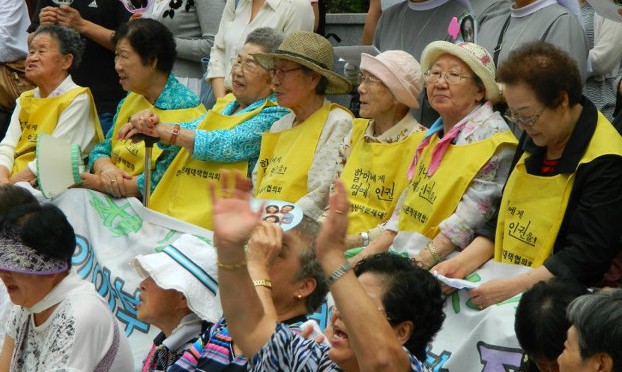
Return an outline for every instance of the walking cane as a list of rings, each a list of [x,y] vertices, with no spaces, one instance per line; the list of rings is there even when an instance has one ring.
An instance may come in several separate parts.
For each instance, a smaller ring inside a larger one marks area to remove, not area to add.
[[[143,199],[143,205],[148,208],[149,204],[151,188],[151,173],[152,171],[151,166],[152,152],[153,146],[159,139],[158,137],[154,137],[148,136],[144,134],[138,134],[134,135],[135,139],[144,141],[145,149],[144,172],[145,178],[144,176]]]

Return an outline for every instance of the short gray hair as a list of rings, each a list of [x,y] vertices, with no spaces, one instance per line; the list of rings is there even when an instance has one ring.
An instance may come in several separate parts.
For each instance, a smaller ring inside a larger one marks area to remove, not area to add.
[[[277,50],[277,49],[283,41],[284,37],[283,33],[272,28],[268,27],[262,27],[254,30],[249,33],[246,39],[245,44],[253,44],[257,45],[261,47],[264,53],[272,53]]]
[[[622,325],[622,289],[612,289],[610,290],[602,290],[594,294],[583,295],[571,302],[567,310],[567,318],[577,331],[581,358],[586,359],[598,353],[608,354],[613,360],[613,371],[620,371],[622,367]]]
[[[61,54],[66,55],[71,54],[73,58],[72,64],[69,69],[70,72],[78,68],[81,62],[82,56],[84,49],[84,44],[78,32],[69,28],[55,24],[44,25],[37,28],[33,35],[33,38],[41,34],[45,33],[49,34],[58,41],[59,47]]]
[[[311,313],[317,309],[324,300],[328,291],[328,285],[322,268],[315,254],[315,244],[320,228],[320,224],[313,219],[305,215],[297,226],[290,231],[295,233],[307,244],[306,248],[299,256],[300,268],[296,274],[294,280],[297,281],[307,278],[313,278],[316,282],[316,287],[312,293],[306,298],[306,303],[307,311]]]

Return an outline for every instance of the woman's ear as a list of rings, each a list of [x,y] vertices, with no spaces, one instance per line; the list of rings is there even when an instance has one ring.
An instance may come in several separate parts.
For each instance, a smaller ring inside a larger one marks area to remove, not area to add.
[[[74,56],[71,54],[67,54],[63,56],[62,69],[68,71],[71,67],[73,63]]]
[[[409,320],[408,321],[404,321],[396,325],[392,326],[396,336],[403,346],[410,338],[414,330],[414,323]]]
[[[303,298],[305,298],[312,294],[317,286],[317,282],[315,278],[314,278],[308,277],[310,278],[306,278],[299,281],[298,292],[297,290],[296,296],[300,295]]]

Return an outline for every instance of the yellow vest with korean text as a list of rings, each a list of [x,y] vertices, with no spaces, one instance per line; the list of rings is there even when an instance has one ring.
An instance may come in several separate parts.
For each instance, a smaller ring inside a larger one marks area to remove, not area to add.
[[[505,187],[500,206],[495,239],[494,261],[529,266],[535,268],[541,266],[552,253],[568,204],[575,180],[575,173],[546,176],[533,175],[526,172],[525,159],[531,155],[524,153],[511,173]],[[613,154],[622,156],[622,140],[614,128],[599,111],[596,128],[587,148],[577,166],[588,163],[601,156]]]
[[[270,199],[287,201],[294,203],[307,193],[308,172],[311,166],[319,139],[331,109],[343,107],[332,103],[327,103],[297,126],[275,133],[264,133],[262,138],[255,189],[255,197],[259,199]]]
[[[10,175],[16,174],[27,166],[27,164],[35,159],[35,151],[37,138],[40,133],[52,134],[57,126],[59,117],[62,113],[73,101],[77,96],[84,93],[88,95],[91,109],[91,118],[93,123],[95,123],[95,132],[98,142],[101,142],[104,138],[95,107],[94,101],[89,89],[84,87],[77,87],[57,96],[44,98],[34,98],[34,90],[25,92],[20,96],[19,101],[20,108],[19,119],[22,133],[15,147],[14,164]]]
[[[404,189],[408,185],[407,172],[418,144],[423,138],[425,131],[419,131],[400,141],[391,143],[368,142],[364,138],[364,134],[369,122],[369,119],[357,119],[353,122],[351,151],[343,170],[341,178],[344,183],[350,204],[348,234],[357,234],[371,229],[390,218],[395,208],[398,199]]]
[[[158,115],[160,122],[172,123],[179,122],[187,122],[197,118],[205,113],[205,107],[201,104],[191,108],[166,110],[160,109],[154,106],[142,95],[131,92],[127,96],[117,115],[113,133],[111,140],[111,161],[118,168],[126,172],[132,176],[140,175],[144,170],[145,147],[143,141],[135,142],[131,140],[121,140],[117,139],[120,128],[130,120],[131,116],[143,110],[148,109]],[[154,146],[152,152],[151,167],[153,168],[162,151],[158,146]]]
[[[432,240],[440,231],[439,224],[452,214],[471,183],[479,171],[491,158],[500,146],[507,144],[516,144],[516,139],[510,131],[506,131],[477,142],[458,145],[450,144],[443,157],[441,164],[432,176],[428,176],[428,167],[431,161],[433,148],[439,141],[439,134],[432,134],[429,145],[424,148],[414,174],[412,181],[407,187],[407,194],[405,198],[399,215],[398,230],[417,232]]]

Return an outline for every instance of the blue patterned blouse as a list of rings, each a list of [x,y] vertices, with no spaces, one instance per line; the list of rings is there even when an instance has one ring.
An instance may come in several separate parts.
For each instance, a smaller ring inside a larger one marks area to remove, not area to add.
[[[229,130],[196,130],[194,146],[193,159],[226,163],[232,163],[248,159],[248,175],[250,179],[253,168],[258,160],[262,134],[271,128],[273,123],[288,113],[288,109],[277,106],[266,107],[257,115]],[[255,102],[234,114],[233,113],[239,106],[237,100],[230,103],[222,110],[221,115],[232,116],[239,115],[256,109],[264,104],[268,99],[276,103],[275,95],[271,95],[266,98]],[[200,120],[195,120],[195,128]]]

